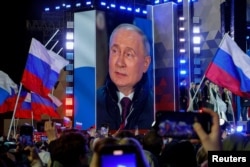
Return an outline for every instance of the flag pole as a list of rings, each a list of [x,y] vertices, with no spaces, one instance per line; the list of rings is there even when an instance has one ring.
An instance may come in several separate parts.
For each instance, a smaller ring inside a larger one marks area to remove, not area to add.
[[[57,44],[59,41],[58,39],[53,46],[52,46],[50,50],[54,50],[53,49]]]
[[[59,29],[57,29],[55,33],[53,35],[44,46],[46,47],[55,36],[59,31]]]
[[[31,118],[32,123],[32,127],[34,127],[34,121],[33,123],[34,115],[33,111],[32,109],[31,114],[32,120]]]
[[[17,98],[15,103],[14,110],[11,121],[8,133],[7,138],[7,140],[9,140],[10,134],[12,128],[13,122],[15,118],[16,108],[17,110],[17,105],[19,100],[20,94],[22,87],[22,83],[20,83],[20,85]]]
[[[203,75],[203,79],[202,77],[200,84],[198,86],[197,90],[195,92],[194,96],[192,97],[187,110],[189,112],[193,110],[193,105],[192,107],[193,103],[193,102],[202,84],[205,78],[205,75]]]
[[[229,103],[231,110],[232,108],[231,113],[233,117],[234,129],[236,126],[236,122],[233,108],[230,96],[229,97],[228,92],[226,92],[226,95],[229,100]]]
[[[59,48],[61,49],[57,52],[58,56],[59,54],[63,49],[64,48]]]
[[[16,136],[16,133],[19,121],[19,117],[18,119],[14,119],[14,126],[12,127],[15,127],[14,132],[14,136]]]

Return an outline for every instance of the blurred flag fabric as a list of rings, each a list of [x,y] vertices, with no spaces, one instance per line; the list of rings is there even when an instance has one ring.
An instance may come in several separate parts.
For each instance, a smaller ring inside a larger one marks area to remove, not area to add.
[[[23,74],[21,82],[24,86],[25,88],[42,96],[47,98],[52,89],[54,88],[55,84],[58,80],[61,69],[62,69],[70,62],[65,59],[51,50],[47,50],[44,45],[34,38],[32,38],[32,39],[27,60],[25,68]]]
[[[59,118],[60,116],[57,112],[57,104],[54,104],[53,101],[46,98],[44,98],[37,94],[32,92],[27,92],[24,99],[20,102],[17,108],[15,116],[17,118],[23,118],[32,119],[32,118],[38,121],[41,120],[43,114],[46,114],[51,117],[55,118]],[[21,97],[19,98],[23,99],[24,94],[19,96]],[[57,98],[55,97],[54,97],[55,99]]]
[[[6,100],[6,99],[15,94],[18,92],[18,85],[13,82],[13,81],[5,72],[1,71],[0,72],[0,106],[3,105]]]
[[[206,72],[205,73],[206,78],[207,78],[211,81],[219,86],[226,88],[236,95],[244,97],[250,97],[250,58],[247,54],[243,52],[233,39],[227,34],[225,34],[215,55]]]
[[[32,101],[31,105],[32,109],[36,114],[41,114],[39,115],[46,114],[51,117],[56,118],[60,118],[60,114],[57,111],[57,107],[59,107],[55,104],[54,104],[52,100],[45,98],[35,93],[31,93],[31,103]]]
[[[31,99],[31,94],[28,92],[25,93],[27,94],[21,94],[20,97],[21,99],[24,95],[25,96],[23,102],[22,101],[18,107],[17,107],[15,115],[16,118],[25,118],[30,119],[34,116],[32,116]]]

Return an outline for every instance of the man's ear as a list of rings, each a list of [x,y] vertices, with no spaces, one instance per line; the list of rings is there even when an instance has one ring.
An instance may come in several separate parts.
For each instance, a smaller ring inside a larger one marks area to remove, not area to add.
[[[146,56],[144,59],[144,73],[147,71],[149,66],[151,62],[151,57],[150,56]]]

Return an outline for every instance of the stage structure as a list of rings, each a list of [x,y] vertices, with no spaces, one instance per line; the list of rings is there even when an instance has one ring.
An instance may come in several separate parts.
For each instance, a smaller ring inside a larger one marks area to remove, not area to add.
[[[156,111],[161,110],[177,110],[176,103],[176,99],[178,96],[175,92],[179,90],[176,88],[177,78],[176,76],[177,66],[175,62],[177,49],[176,41],[177,33],[176,29],[177,25],[176,16],[177,18],[177,5],[171,2],[153,6],[149,5],[147,9],[148,13],[148,19],[152,20],[153,38],[153,47],[155,67],[154,71],[155,75],[155,93],[156,107]]]

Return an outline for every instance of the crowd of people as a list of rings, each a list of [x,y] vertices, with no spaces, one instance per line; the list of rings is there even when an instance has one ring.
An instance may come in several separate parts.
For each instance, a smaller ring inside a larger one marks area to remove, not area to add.
[[[239,117],[237,114],[236,103],[234,98],[235,96],[226,88],[219,87],[219,86],[208,80],[205,80],[204,83],[197,83],[191,82],[189,88],[187,88],[187,83],[185,86],[181,86],[180,90],[183,95],[179,98],[185,97],[183,98],[185,102],[186,100],[186,104],[180,104],[180,107],[185,111],[197,111],[202,109],[203,107],[210,108],[219,114],[220,118],[226,120],[224,121],[229,121],[233,122],[238,121],[248,121],[248,112],[250,104],[250,98],[240,97],[240,102],[238,105],[241,107],[240,112],[241,110]],[[181,99],[180,99],[182,103],[183,100]]]
[[[92,132],[93,129],[87,130],[88,131],[71,128],[66,129],[59,134],[55,124],[50,120],[45,122],[44,129],[47,137],[47,141],[38,141],[31,144],[25,144],[21,141],[19,136],[8,141],[2,141],[1,145],[0,160],[0,166],[7,167],[100,167],[111,166],[116,163],[124,164],[133,162],[134,166],[143,167],[179,167],[186,166],[195,167],[206,166],[208,162],[208,151],[215,151],[223,150],[232,151],[241,151],[246,150],[250,151],[250,137],[244,134],[240,133],[229,134],[223,137],[222,133],[224,129],[220,126],[219,119],[219,115],[211,109],[205,108],[202,110],[210,115],[213,122],[210,133],[205,132],[200,123],[196,122],[192,125],[199,138],[197,139],[188,138],[186,139],[161,136],[157,133],[156,129],[152,127],[142,134],[128,130],[121,130],[113,134],[109,133],[101,133],[97,131]],[[111,156],[113,152],[109,150],[115,150],[116,148],[120,149],[124,149],[124,154],[128,151],[134,154],[136,158],[132,159],[131,162],[126,157],[124,162],[121,157],[105,161],[105,157]]]

